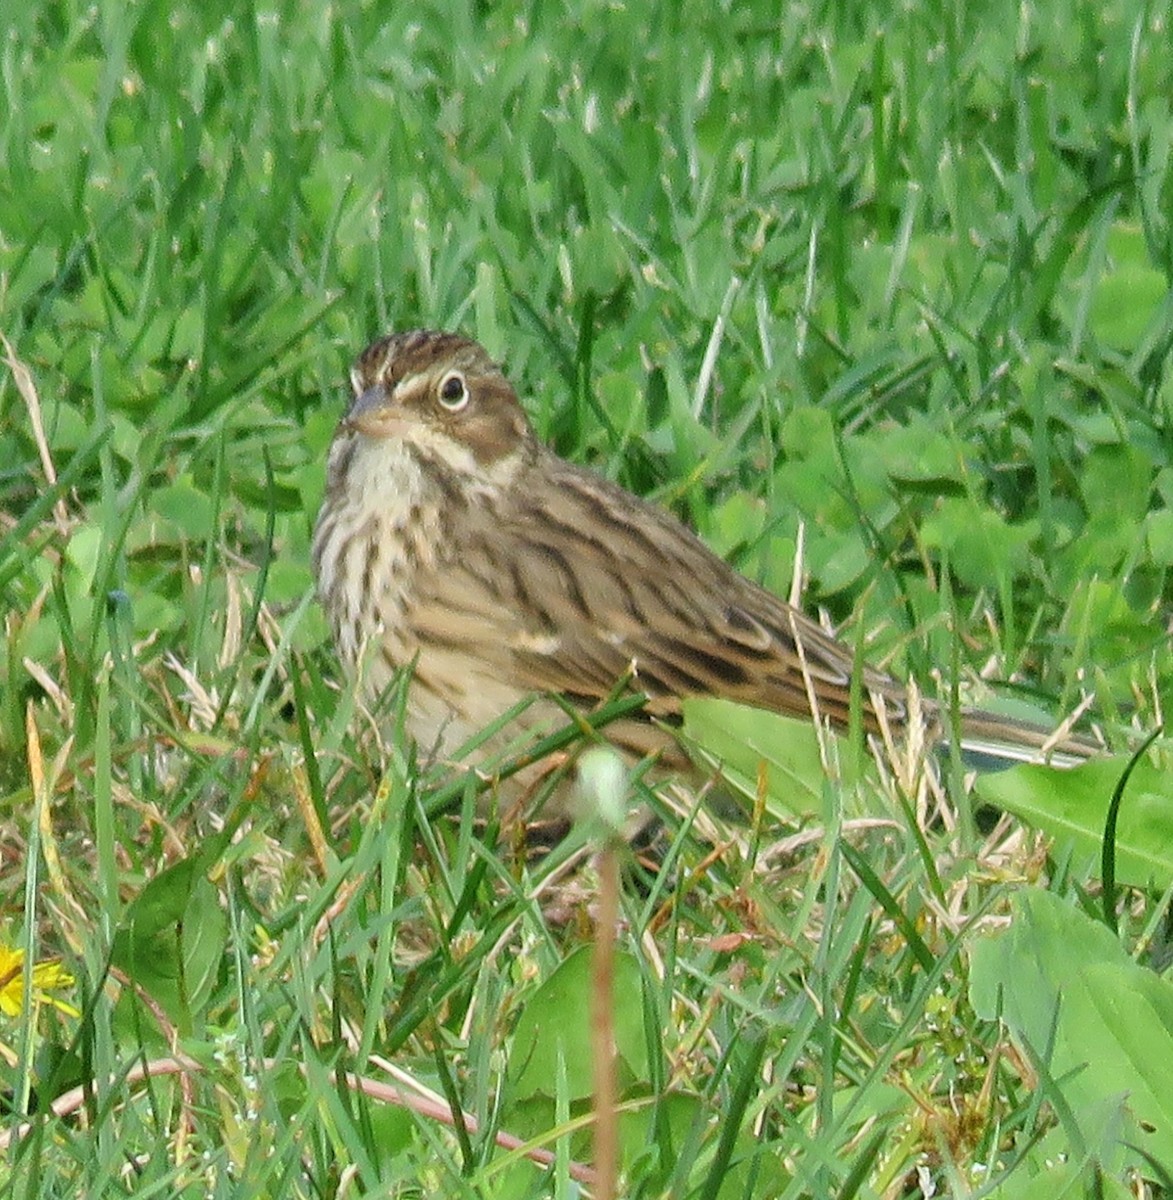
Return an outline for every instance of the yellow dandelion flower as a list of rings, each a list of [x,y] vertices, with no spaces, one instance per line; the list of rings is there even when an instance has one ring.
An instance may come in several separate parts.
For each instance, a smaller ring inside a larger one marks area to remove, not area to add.
[[[70,1016],[80,1016],[80,1010],[52,993],[74,986],[75,981],[72,975],[57,961],[47,960],[34,964],[32,971],[32,996],[35,1004],[47,1004]],[[12,1017],[21,1015],[24,990],[24,950],[0,943],[0,1013]]]

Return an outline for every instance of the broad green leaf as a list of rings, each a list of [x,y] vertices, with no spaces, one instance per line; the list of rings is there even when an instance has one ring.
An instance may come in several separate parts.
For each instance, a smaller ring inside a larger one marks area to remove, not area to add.
[[[1015,815],[1074,848],[1080,870],[1098,872],[1102,838],[1109,802],[1126,762],[1120,758],[1106,758],[1065,771],[1030,764],[979,778],[974,788],[982,800]],[[1146,759],[1138,764],[1129,780],[1120,809],[1116,841],[1116,872],[1120,883],[1163,889],[1173,882],[1173,775]]]
[[[1090,318],[1091,329],[1097,338],[1108,346],[1126,353],[1135,349],[1169,290],[1164,273],[1154,267],[1128,264],[1106,274],[1097,284],[1094,292]]]
[[[1031,544],[1038,534],[1037,521],[1030,521],[1014,524],[1008,522],[995,510],[978,504],[969,498],[945,497],[939,503],[935,511],[927,516],[921,526],[921,540],[927,548],[945,551],[958,578],[975,587],[987,586],[990,581],[1012,576],[1028,568]]]
[[[195,540],[202,540],[211,533],[213,518],[213,505],[207,494],[196,487],[190,478],[184,477],[173,483],[156,489],[152,497],[151,506],[155,512],[174,523],[186,536]]]
[[[222,960],[227,933],[227,922],[215,890],[203,873],[199,856],[178,862],[152,878],[128,908],[125,925],[115,935],[111,960],[166,1011],[169,1018],[184,1032],[192,1030],[194,1017],[206,1003]]]
[[[79,527],[70,538],[66,551],[67,558],[77,569],[87,588],[92,584],[100,561],[102,545],[102,531],[97,524],[86,524]]]
[[[1002,1018],[1017,1040],[1028,1045],[1061,1089],[1087,1148],[1102,1158],[1123,1155],[1126,1142],[1173,1168],[1173,984],[1130,960],[1111,931],[1050,893],[1035,889],[1014,897],[1010,931],[980,940],[974,947],[971,971],[971,1000],[978,1015],[987,1020]],[[1111,1129],[1116,1111],[1126,1118],[1123,1129]]]
[[[1052,1128],[1031,1150],[1002,1183],[982,1195],[991,1200],[1131,1200],[1134,1194],[1120,1179],[1107,1175],[1094,1176],[1091,1169],[1094,1165],[1085,1158],[1072,1160],[1070,1146],[1064,1137],[1062,1127]]]
[[[810,721],[790,718],[771,712],[708,697],[693,697],[684,702],[683,740],[703,766],[720,768],[722,779],[751,802],[756,798],[764,772],[767,811],[780,820],[793,821],[794,817],[822,815],[828,775],[820,754],[819,735]],[[860,779],[847,741],[830,734],[824,734],[834,769],[840,770],[843,781],[851,785]]]
[[[515,1029],[508,1070],[511,1095],[520,1102],[535,1096],[554,1098],[560,1070],[564,1070],[570,1101],[590,1098],[593,1090],[590,1026],[592,947],[584,947],[565,959],[527,1001]],[[647,1075],[647,1046],[643,1023],[642,985],[638,963],[631,956],[617,953],[614,968],[614,1029],[621,1081],[644,1080]]]
[[[1096,447],[1088,454],[1080,472],[1079,487],[1090,518],[1109,525],[1122,524],[1132,533],[1134,524],[1143,519],[1150,505],[1154,478],[1154,464],[1148,454],[1134,446],[1117,444]]]
[[[1163,567],[1173,566],[1173,510],[1163,509],[1148,513],[1144,523],[1146,541],[1150,555],[1154,562]]]
[[[877,436],[888,475],[902,491],[910,493],[920,490],[933,495],[964,495],[964,483],[961,476],[964,465],[964,450],[922,414],[911,413],[906,424],[897,425],[879,432]]]
[[[784,594],[790,586],[795,566],[795,536],[787,531],[793,527],[792,520],[780,521],[771,515],[763,502],[742,491],[738,491],[712,508],[703,532],[706,543],[720,555],[735,564],[740,571],[778,594]]]

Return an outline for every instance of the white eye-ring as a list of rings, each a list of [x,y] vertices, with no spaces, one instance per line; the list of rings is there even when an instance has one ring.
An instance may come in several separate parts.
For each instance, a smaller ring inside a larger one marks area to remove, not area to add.
[[[438,399],[442,407],[451,412],[459,411],[468,403],[469,393],[464,376],[459,371],[452,371],[445,375],[439,385],[437,392]]]

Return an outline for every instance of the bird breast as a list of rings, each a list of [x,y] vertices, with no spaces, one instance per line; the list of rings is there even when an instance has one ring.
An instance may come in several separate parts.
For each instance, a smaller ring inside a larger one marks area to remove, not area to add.
[[[332,620],[339,653],[353,672],[364,664],[364,688],[372,694],[385,686],[395,668],[411,662],[416,651],[406,621],[417,573],[433,566],[442,537],[442,496],[431,486],[414,453],[403,443],[375,442],[357,435],[335,441],[328,466],[327,498],[313,538],[313,555],[319,594]]]

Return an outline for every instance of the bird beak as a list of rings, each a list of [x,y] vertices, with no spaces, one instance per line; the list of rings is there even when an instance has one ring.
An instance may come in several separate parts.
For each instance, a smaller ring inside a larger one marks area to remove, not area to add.
[[[407,424],[403,412],[391,403],[386,388],[380,383],[366,389],[355,398],[343,421],[343,427],[370,436],[384,438],[402,433]]]

